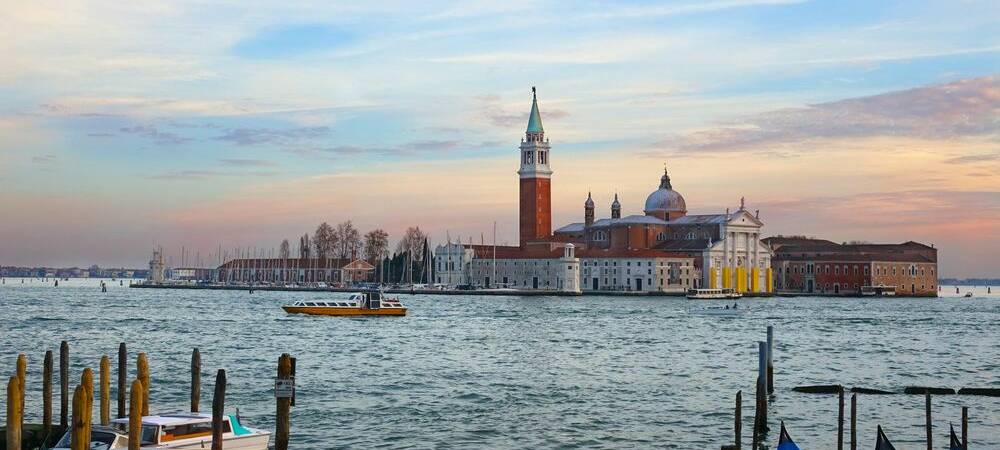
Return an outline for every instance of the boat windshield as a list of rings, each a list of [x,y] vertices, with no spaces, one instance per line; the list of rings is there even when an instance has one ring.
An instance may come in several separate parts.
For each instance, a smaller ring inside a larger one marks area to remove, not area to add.
[[[141,445],[155,445],[158,434],[157,425],[143,424],[141,434]],[[116,422],[112,424],[112,428],[124,435],[128,435],[128,422]]]
[[[92,431],[91,436],[91,444],[85,448],[95,450],[110,450],[117,436],[113,433],[105,431]],[[71,433],[67,432],[55,447],[58,448],[70,448],[71,444]],[[153,442],[148,443],[153,445]]]

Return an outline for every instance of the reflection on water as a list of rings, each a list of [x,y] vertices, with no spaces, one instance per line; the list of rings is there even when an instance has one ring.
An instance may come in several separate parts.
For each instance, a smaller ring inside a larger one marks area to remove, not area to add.
[[[757,340],[764,339],[766,325],[776,326],[775,382],[777,391],[769,413],[772,421],[783,420],[803,448],[832,448],[836,442],[837,397],[791,393],[795,385],[831,383],[896,390],[908,385],[953,387],[1000,387],[1000,297],[917,299],[794,299],[740,300],[753,311],[738,318],[692,315],[688,310],[701,305],[684,299],[665,298],[400,296],[412,314],[404,318],[333,318],[284,315],[278,305],[304,297],[319,298],[327,294],[129,289],[112,283],[103,295],[94,280],[62,282],[60,287],[9,280],[0,289],[0,370],[12,372],[17,351],[29,354],[28,420],[40,421],[41,361],[46,348],[57,352],[60,339],[71,342],[74,381],[84,365],[96,368],[101,354],[115,355],[118,341],[128,342],[131,357],[141,350],[151,354],[153,411],[187,407],[190,349],[200,347],[204,372],[203,405],[209,405],[215,369],[228,369],[227,406],[240,409],[248,424],[273,429],[274,401],[271,393],[278,355],[287,351],[298,358],[297,404],[292,415],[292,448],[482,448],[717,448],[731,440],[733,398],[737,390],[744,390],[745,444],[751,430]],[[924,441],[922,396],[859,396],[859,441],[867,448],[874,441],[876,424],[882,424],[899,448],[915,448]],[[1000,448],[1000,398],[943,396],[934,398],[935,433],[944,444],[949,422],[959,423],[961,406],[970,406],[970,435],[976,448]]]

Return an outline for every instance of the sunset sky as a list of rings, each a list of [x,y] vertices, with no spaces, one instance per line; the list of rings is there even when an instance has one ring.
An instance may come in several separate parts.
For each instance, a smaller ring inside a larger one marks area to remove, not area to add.
[[[300,2],[86,1],[5,1],[0,15],[0,233],[0,265],[69,265],[145,266],[153,247],[160,244],[177,265],[182,246],[205,259],[219,247],[277,247],[283,237],[294,240],[320,223],[353,220],[363,231],[382,226],[394,241],[408,225],[420,225],[437,244],[450,237],[490,241],[495,221],[500,242],[516,242],[518,143],[525,129],[533,85],[537,87],[544,125],[552,146],[554,225],[582,221],[584,200],[591,189],[601,217],[617,191],[626,214],[640,213],[647,194],[656,188],[665,162],[691,213],[718,213],[746,198],[748,208],[760,211],[765,234],[804,234],[838,241],[923,242],[938,247],[942,276],[1000,276],[1000,2],[784,1],[722,0],[590,2],[522,1],[330,1]]]

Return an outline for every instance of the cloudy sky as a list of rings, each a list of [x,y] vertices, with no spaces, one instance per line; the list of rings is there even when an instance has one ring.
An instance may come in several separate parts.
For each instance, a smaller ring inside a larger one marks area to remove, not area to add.
[[[552,144],[554,223],[579,222],[588,189],[603,213],[617,191],[627,213],[640,213],[645,196],[656,187],[664,161],[692,213],[720,212],[746,198],[749,209],[760,209],[767,234],[807,234],[834,240],[919,241],[938,246],[944,276],[1000,276],[1000,33],[1000,3],[969,1],[916,2],[736,0],[581,2],[529,1],[332,1],[300,2],[86,1],[5,1],[0,15],[0,185],[0,264],[143,265],[158,244],[178,263],[181,246],[205,259],[219,247],[269,247],[314,229],[318,222],[351,219],[364,230],[381,226],[397,237],[407,225],[420,225],[436,239],[489,235],[496,221],[500,241],[516,242],[517,146],[526,122],[531,86],[537,86],[546,132]]]

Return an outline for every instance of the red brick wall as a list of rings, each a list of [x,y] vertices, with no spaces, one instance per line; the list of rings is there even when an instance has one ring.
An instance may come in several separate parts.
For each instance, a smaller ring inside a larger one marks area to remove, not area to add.
[[[846,295],[852,295],[857,294],[862,286],[869,284],[870,274],[866,276],[864,268],[869,267],[869,263],[863,262],[817,262],[814,267],[816,284],[816,290],[820,292],[831,293],[838,293]]]
[[[537,178],[525,179],[521,178],[520,182],[519,233],[521,245],[530,240],[551,236],[551,180],[546,178]]]

